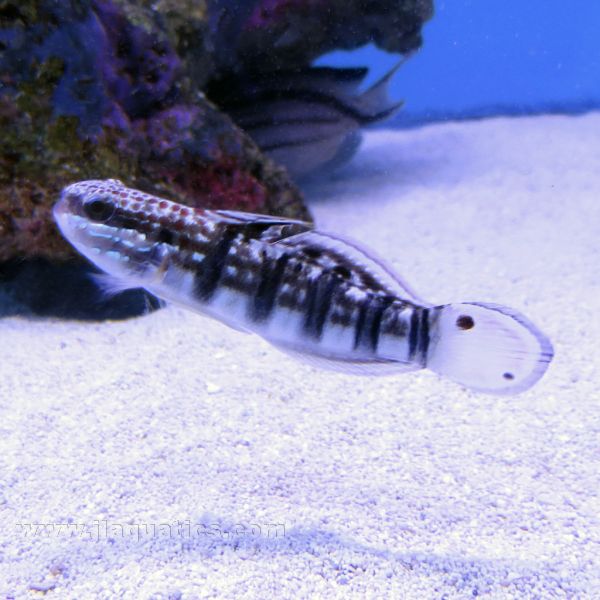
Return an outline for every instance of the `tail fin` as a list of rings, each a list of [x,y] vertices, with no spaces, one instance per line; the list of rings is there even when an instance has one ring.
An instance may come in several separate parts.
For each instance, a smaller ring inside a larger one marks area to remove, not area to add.
[[[434,308],[431,330],[431,340],[427,360],[427,367],[471,389],[496,394],[518,394],[533,386],[544,374],[553,356],[553,348],[548,338],[528,319],[516,311],[500,305],[484,303],[457,303]]]
[[[382,77],[369,88],[361,94],[349,100],[350,105],[361,114],[362,124],[372,123],[386,119],[394,115],[403,105],[405,101],[392,101],[389,99],[388,88],[393,75],[403,66],[407,59],[406,55],[400,60]]]

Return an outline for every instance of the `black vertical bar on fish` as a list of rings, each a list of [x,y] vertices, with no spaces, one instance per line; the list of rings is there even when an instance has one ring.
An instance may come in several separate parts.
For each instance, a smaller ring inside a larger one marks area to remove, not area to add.
[[[419,343],[418,351],[423,365],[426,365],[427,359],[427,354],[430,341],[429,322],[429,309],[425,308],[421,310],[420,328]]]
[[[321,338],[326,319],[331,307],[333,294],[338,281],[336,277],[327,272],[322,272],[308,284],[306,296],[306,307],[304,327],[307,334],[311,335],[317,339]]]
[[[408,354],[409,360],[413,360],[417,351],[418,347],[420,327],[420,314],[417,309],[413,309],[411,316],[410,322],[409,337],[409,350]]]
[[[390,296],[385,296],[383,297],[377,297],[377,302],[374,309],[371,311],[370,318],[370,343],[373,350],[376,351],[378,347],[381,330],[381,324],[383,316],[388,307],[393,303],[394,298]]]
[[[369,307],[371,300],[371,296],[367,295],[364,299],[359,306],[358,313],[355,325],[354,349],[358,348],[361,342],[367,319],[367,315]]]
[[[234,240],[239,233],[233,228],[226,228],[224,232],[217,243],[208,249],[205,257],[199,265],[194,280],[194,294],[200,301],[205,302],[209,301],[217,289],[227,257]]]
[[[264,257],[261,266],[258,285],[250,312],[250,317],[256,321],[264,321],[269,317],[273,309],[287,265],[290,259],[289,254],[284,253],[274,261]]]
[[[382,319],[385,311],[392,303],[394,298],[390,296],[377,296],[369,293],[360,305],[355,328],[354,348],[364,345],[376,352],[378,346]]]

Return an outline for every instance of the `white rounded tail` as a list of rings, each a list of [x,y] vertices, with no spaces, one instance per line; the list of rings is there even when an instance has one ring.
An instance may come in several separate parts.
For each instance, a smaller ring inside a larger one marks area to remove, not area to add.
[[[524,391],[536,383],[545,372],[553,356],[553,349],[549,340],[532,322],[515,310],[500,305],[484,303],[457,303],[434,308],[431,323],[431,340],[427,358],[427,367],[471,389],[498,394],[516,394]]]

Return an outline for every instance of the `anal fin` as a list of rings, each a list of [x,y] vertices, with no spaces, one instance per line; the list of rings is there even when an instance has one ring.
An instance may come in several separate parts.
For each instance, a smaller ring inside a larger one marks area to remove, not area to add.
[[[326,357],[304,352],[279,343],[274,343],[268,340],[267,341],[273,346],[280,351],[299,361],[319,369],[339,372],[348,374],[366,376],[382,376],[395,375],[420,369],[420,365],[413,363],[406,363],[390,360],[374,360],[346,359],[334,356]]]

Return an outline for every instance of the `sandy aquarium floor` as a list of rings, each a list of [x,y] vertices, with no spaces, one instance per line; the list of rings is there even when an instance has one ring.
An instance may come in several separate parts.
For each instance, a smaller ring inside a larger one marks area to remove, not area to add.
[[[555,344],[556,358],[545,378],[529,392],[515,397],[496,397],[470,392],[427,372],[388,378],[361,378],[314,370],[279,353],[262,341],[180,309],[169,308],[136,320],[96,324],[15,318],[0,320],[0,597],[189,599],[209,597],[230,598],[600,598],[600,113],[579,117],[541,117],[434,125],[413,131],[372,131],[355,161],[333,178],[309,190],[311,205],[320,228],[356,237],[383,255],[423,296],[436,303],[465,300],[496,301],[522,310],[543,328]]]

